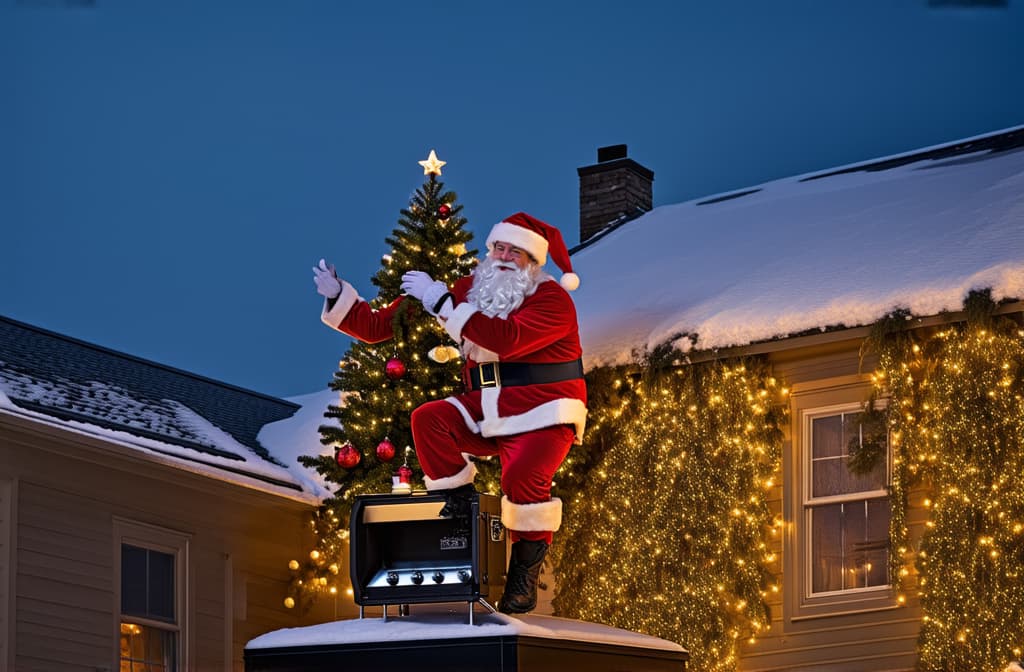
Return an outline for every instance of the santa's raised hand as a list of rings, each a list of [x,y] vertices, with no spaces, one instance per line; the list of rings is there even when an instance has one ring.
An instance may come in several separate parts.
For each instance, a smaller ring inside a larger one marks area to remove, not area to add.
[[[317,292],[328,299],[334,299],[340,295],[342,288],[341,284],[335,272],[335,266],[326,264],[325,260],[321,259],[318,266],[313,266],[314,278]]]

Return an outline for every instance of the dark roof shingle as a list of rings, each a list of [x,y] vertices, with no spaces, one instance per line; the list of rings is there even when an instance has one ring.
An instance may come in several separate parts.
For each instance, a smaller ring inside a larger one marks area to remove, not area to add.
[[[234,386],[82,341],[8,318],[0,315],[0,379],[12,403],[22,408],[65,420],[74,420],[184,447],[206,454],[234,460],[245,460],[241,456],[224,449],[209,438],[211,432],[222,430],[262,459],[281,466],[256,439],[260,430],[265,424],[291,417],[299,408],[298,404]]]

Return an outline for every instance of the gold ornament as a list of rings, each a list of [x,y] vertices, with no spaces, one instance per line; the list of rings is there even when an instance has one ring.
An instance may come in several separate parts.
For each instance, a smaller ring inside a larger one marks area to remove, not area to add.
[[[439,363],[444,363],[459,358],[461,353],[458,349],[452,346],[444,345],[433,347],[428,353],[428,357],[433,361]]]

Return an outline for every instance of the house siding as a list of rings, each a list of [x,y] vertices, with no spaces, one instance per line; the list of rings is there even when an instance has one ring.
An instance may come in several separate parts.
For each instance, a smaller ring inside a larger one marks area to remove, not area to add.
[[[14,561],[13,528],[12,520],[14,512],[12,503],[15,484],[9,479],[0,478],[0,668],[9,669],[13,667],[10,644],[13,626],[11,619],[11,583],[13,579],[12,569]]]
[[[16,629],[13,641],[13,669],[29,672],[89,671],[116,668],[119,614],[115,580],[118,557],[117,520],[152,526],[186,536],[189,541],[185,622],[188,646],[181,670],[243,670],[243,647],[247,641],[268,631],[330,620],[334,611],[324,604],[304,613],[282,607],[289,577],[286,563],[308,545],[308,505],[103,449],[103,440],[0,418],[0,481],[17,479],[16,568],[12,583]]]
[[[16,641],[15,670],[76,670],[88,665],[95,667],[109,666],[111,662],[112,559],[110,555],[110,537],[104,530],[110,522],[75,496],[22,479],[19,483],[16,592]],[[60,472],[62,466],[55,461],[44,467]]]

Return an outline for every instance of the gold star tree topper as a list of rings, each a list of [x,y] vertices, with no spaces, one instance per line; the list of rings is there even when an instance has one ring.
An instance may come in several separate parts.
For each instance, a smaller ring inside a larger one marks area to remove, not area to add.
[[[440,176],[441,174],[441,167],[447,164],[445,161],[440,161],[437,157],[435,151],[432,149],[427,159],[423,161],[418,162],[424,169],[424,175],[429,175],[434,174]]]

